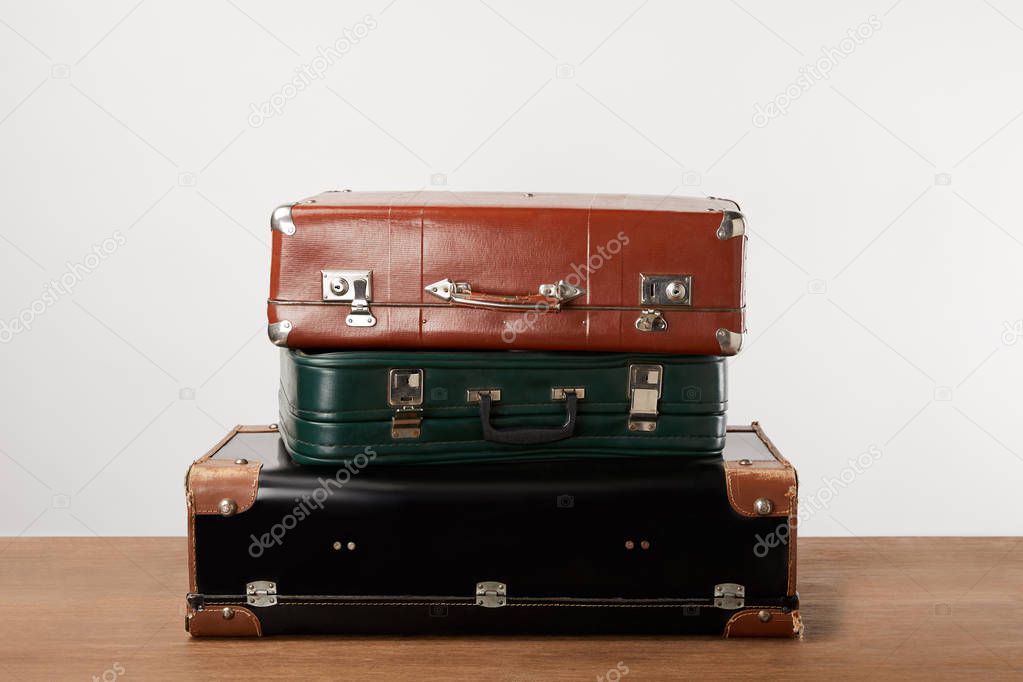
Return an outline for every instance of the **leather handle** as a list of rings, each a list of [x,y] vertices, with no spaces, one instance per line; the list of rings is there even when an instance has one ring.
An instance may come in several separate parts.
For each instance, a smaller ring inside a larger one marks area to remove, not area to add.
[[[480,393],[480,415],[484,438],[491,442],[521,445],[534,445],[555,442],[571,437],[574,433],[577,421],[577,397],[575,393],[566,393],[566,421],[559,427],[517,427],[498,429],[491,422],[491,415],[492,399],[488,393]]]
[[[553,284],[540,284],[537,294],[507,295],[478,292],[473,292],[470,282],[445,279],[426,286],[423,290],[454,305],[494,309],[533,310],[540,312],[558,312],[564,303],[585,294],[585,290],[569,284],[563,280]]]

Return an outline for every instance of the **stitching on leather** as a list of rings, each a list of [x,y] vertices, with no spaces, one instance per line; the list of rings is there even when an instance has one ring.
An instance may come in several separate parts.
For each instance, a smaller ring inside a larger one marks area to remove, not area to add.
[[[296,437],[289,429],[283,421],[279,426],[279,431],[293,442],[316,447],[331,447],[343,450],[347,449],[361,453],[366,448],[416,448],[429,447],[437,445],[452,445],[480,443],[489,443],[485,439],[450,441],[433,441],[417,443],[401,443],[393,442],[369,444],[349,445],[338,443],[324,443],[307,441]],[[644,440],[694,440],[717,439],[721,438],[720,434],[670,436],[632,435],[625,434],[610,436],[572,436],[573,442],[595,440],[625,439]]]
[[[760,609],[750,608],[739,612],[733,615],[726,623],[724,632],[724,636],[727,637],[731,634],[732,627],[742,621],[750,617],[757,618],[760,610],[769,611],[772,615],[780,615],[784,617],[788,617],[791,622],[793,613],[785,613],[782,609],[772,608]]]
[[[480,608],[473,602],[375,602],[371,603],[318,601],[294,602],[278,602],[277,607],[286,606],[323,606],[346,607],[368,607],[385,606],[390,607],[429,606],[465,607]],[[576,604],[554,603],[515,603],[509,602],[504,607],[556,607],[579,608],[702,608],[706,609],[717,608],[707,605],[683,604]],[[212,605],[229,605],[235,602],[209,600],[205,603]]]
[[[330,447],[357,452],[362,452],[364,448],[419,448],[437,445],[449,445],[481,443],[490,443],[485,440],[437,441],[421,443],[398,443],[394,442],[370,444],[353,446],[336,443],[326,443],[310,442],[296,438],[289,433],[289,437],[293,442],[320,447]],[[691,440],[720,438],[716,435],[700,436],[623,436],[572,436],[573,442],[596,440],[624,439],[662,440]]]
[[[188,540],[190,547],[190,574],[189,578],[190,586],[190,591],[194,592],[198,590],[197,579],[197,559],[196,542],[195,519],[194,497],[192,491],[187,491],[186,495],[189,518],[189,536]]]
[[[196,636],[225,636],[217,632],[217,618],[219,614],[202,609],[193,613],[193,618],[201,614],[211,614],[208,616],[200,616],[208,631],[206,632],[194,633],[190,627],[190,632]],[[256,615],[247,609],[238,606],[235,610],[235,617],[244,616],[248,623],[255,626],[255,635],[261,637],[263,636],[260,620]],[[245,636],[243,635],[225,635],[228,636]]]
[[[788,519],[790,538],[788,548],[789,553],[788,570],[787,591],[789,595],[795,594],[797,581],[797,558],[798,554],[797,550],[798,534],[798,490],[797,485],[791,485],[786,495],[790,500],[790,513]]]

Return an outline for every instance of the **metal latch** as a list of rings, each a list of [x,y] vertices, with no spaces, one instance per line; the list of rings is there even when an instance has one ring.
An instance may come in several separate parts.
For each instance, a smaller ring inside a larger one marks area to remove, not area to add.
[[[422,369],[391,369],[388,378],[388,404],[396,409],[392,421],[391,437],[397,439],[417,438],[421,435],[422,413],[420,407],[423,403],[424,387],[424,373]]]
[[[248,605],[256,607],[265,607],[277,605],[277,587],[275,582],[267,581],[254,581],[246,584],[246,600]]]
[[[346,325],[357,327],[370,327],[376,325],[376,318],[372,315],[369,305],[372,294],[372,271],[366,270],[353,271],[349,270],[321,270],[322,282],[322,297],[325,302],[351,302],[351,310],[346,319]]]
[[[629,366],[629,379],[628,392],[630,400],[630,407],[628,427],[629,431],[645,431],[650,432],[656,430],[658,413],[658,401],[662,394],[663,374],[663,369],[662,365],[642,364],[634,364]]]
[[[507,606],[507,588],[506,584],[494,581],[484,581],[476,584],[476,598],[475,605],[487,608],[495,608]]]
[[[732,583],[715,584],[714,591],[714,607],[727,610],[733,610],[745,607],[745,589],[743,585]]]
[[[636,329],[642,332],[663,332],[667,330],[668,326],[667,321],[660,310],[652,309],[644,309],[636,320],[635,325]]]

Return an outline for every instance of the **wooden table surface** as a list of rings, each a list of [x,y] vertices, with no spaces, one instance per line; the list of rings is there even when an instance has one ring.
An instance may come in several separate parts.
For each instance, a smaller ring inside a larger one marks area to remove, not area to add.
[[[803,641],[657,637],[510,637],[506,638],[368,637],[271,638],[260,640],[191,640],[184,631],[185,545],[184,538],[0,538],[0,677],[13,680],[256,679],[261,677],[319,679],[619,680],[707,678],[803,679],[982,676],[986,679],[1023,679],[1023,538],[914,538],[800,539],[800,589],[807,632]]]

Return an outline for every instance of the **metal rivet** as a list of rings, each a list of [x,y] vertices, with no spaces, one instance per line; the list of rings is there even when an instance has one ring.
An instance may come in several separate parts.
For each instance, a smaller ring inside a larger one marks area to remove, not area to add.
[[[346,546],[349,551],[354,551],[356,548],[356,543],[351,541],[349,541]]]
[[[646,540],[642,540],[644,541],[641,541],[640,546],[643,550],[648,550],[650,547],[650,542]]]
[[[222,616],[225,620],[229,620],[233,618],[235,614],[235,610],[229,607],[225,607],[222,611]]]
[[[235,464],[240,465],[244,465],[248,464],[248,460],[243,458],[239,458],[234,461]]]
[[[625,547],[627,550],[631,550],[635,548],[635,543],[631,540],[627,540],[625,543]]]
[[[332,546],[335,551],[341,550],[343,545],[340,541],[335,541]]]
[[[762,622],[767,623],[772,619],[772,615],[769,611],[765,610],[761,610],[758,614],[758,619]]]
[[[274,423],[275,424],[271,424],[267,427],[271,430],[277,430],[278,428],[278,424]]]
[[[748,466],[752,465],[752,461],[749,459],[740,459],[738,462],[739,465],[744,466]]]
[[[230,516],[237,512],[238,507],[236,502],[228,497],[219,501],[218,507],[220,514],[224,516]]]
[[[532,198],[534,197],[534,193],[530,192],[527,192],[523,194],[524,199],[525,198]]]
[[[755,500],[753,507],[756,513],[760,515],[770,514],[773,510],[773,503],[768,498],[759,498]]]

